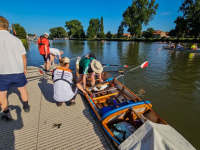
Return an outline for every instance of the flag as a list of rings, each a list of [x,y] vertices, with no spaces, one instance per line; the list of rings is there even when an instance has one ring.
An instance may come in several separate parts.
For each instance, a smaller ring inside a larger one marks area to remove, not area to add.
[[[144,68],[148,66],[148,61],[144,62],[141,66],[141,68]]]

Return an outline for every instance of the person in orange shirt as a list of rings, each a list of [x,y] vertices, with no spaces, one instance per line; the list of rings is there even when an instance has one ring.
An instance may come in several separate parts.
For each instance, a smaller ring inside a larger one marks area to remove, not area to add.
[[[51,72],[49,71],[50,63],[50,50],[49,48],[50,46],[48,38],[49,37],[49,33],[45,32],[42,37],[41,35],[40,38],[38,40],[38,48],[40,53],[43,57],[45,62],[44,64],[45,68],[45,72],[47,73]]]

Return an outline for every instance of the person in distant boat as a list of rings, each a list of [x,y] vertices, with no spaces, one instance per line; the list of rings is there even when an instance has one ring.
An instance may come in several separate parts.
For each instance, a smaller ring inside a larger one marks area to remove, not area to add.
[[[50,67],[52,63],[52,66],[54,66],[54,58],[57,59],[59,59],[55,56],[58,55],[60,61],[61,57],[62,54],[63,56],[63,51],[59,51],[58,49],[54,48],[50,48]]]
[[[11,87],[15,87],[19,90],[23,104],[23,108],[25,112],[29,112],[30,111],[30,107],[28,104],[28,93],[26,88],[27,80],[25,75],[27,74],[27,69],[26,71],[27,64],[26,55],[26,51],[21,40],[8,32],[9,23],[7,19],[1,16],[0,17],[0,106],[3,112],[3,114],[1,117],[1,119],[8,122],[12,120],[12,116],[11,116],[8,104],[7,92]]]
[[[45,68],[45,72],[47,73],[51,72],[49,71],[50,63],[50,52],[49,48],[50,46],[48,38],[49,37],[49,33],[45,32],[42,37],[41,35],[40,38],[38,40],[38,48],[41,55],[42,55],[45,62],[44,64]]]
[[[77,82],[77,78],[75,76],[69,68],[70,62],[69,58],[65,57],[63,57],[60,61],[61,67],[56,68],[53,72],[52,77],[54,84],[53,83],[54,93],[53,97],[56,102],[57,102],[57,106],[61,106],[62,104],[62,102],[66,102],[66,105],[68,102],[68,105],[73,105],[75,104],[75,100],[77,93],[78,89],[80,89],[83,93],[87,93],[86,92],[81,85]]]
[[[79,63],[79,82],[83,82],[83,86],[85,90],[86,86],[86,77],[88,72],[91,79],[91,86],[95,85],[95,79],[94,72],[97,73],[98,73],[99,79],[100,82],[104,82],[103,81],[101,77],[101,74],[103,70],[102,64],[98,61],[95,58],[97,57],[93,54],[88,54],[88,56],[86,57],[82,57]]]
[[[197,49],[197,45],[196,47],[195,42],[191,47],[192,50],[196,50]]]
[[[178,49],[183,49],[183,48],[180,43],[181,42],[179,42],[176,47]]]
[[[171,48],[175,48],[175,46],[172,42],[171,47]]]

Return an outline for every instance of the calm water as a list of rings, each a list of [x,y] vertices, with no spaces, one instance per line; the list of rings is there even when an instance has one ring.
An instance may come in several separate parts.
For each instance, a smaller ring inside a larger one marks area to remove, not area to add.
[[[149,100],[152,104],[155,111],[166,121],[187,139],[196,149],[200,149],[199,137],[200,131],[200,122],[199,118],[200,114],[200,54],[195,54],[183,52],[175,52],[161,49],[164,44],[149,43],[141,42],[114,42],[86,41],[53,41],[50,46],[64,51],[64,56],[71,58],[84,55],[85,53],[90,52],[94,53],[99,61],[103,63],[122,65],[126,65],[131,66],[128,68],[133,68],[140,65],[145,61],[149,61],[149,66],[144,69],[139,69],[126,73],[123,79],[126,86],[137,95],[144,100]],[[30,42],[27,52],[28,65],[38,66],[43,64],[43,60],[38,51],[36,43]],[[105,70],[111,71],[122,70],[122,66],[116,67],[107,67]],[[70,62],[71,68],[75,67],[75,60]],[[117,76],[117,73],[110,72],[113,76]],[[185,46],[190,46],[191,44],[182,43]],[[140,93],[141,89],[145,91],[145,93]]]

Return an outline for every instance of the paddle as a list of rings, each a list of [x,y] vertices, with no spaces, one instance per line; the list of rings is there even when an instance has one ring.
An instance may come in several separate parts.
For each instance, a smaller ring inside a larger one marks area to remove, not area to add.
[[[134,70],[140,68],[142,69],[148,66],[148,61],[145,62],[139,66],[129,70],[125,72],[126,73]],[[124,73],[123,71],[119,72],[122,74],[115,78],[116,79],[117,79],[122,76],[124,76]]]
[[[132,71],[141,67],[141,69],[142,69],[148,66],[148,61],[145,62],[139,66],[134,68],[127,71],[126,72],[126,73]],[[109,78],[104,81],[97,84],[93,86],[88,88],[90,90],[98,85],[111,81],[114,79],[113,77],[112,77],[110,78]],[[115,78],[115,79],[117,79],[122,76],[124,76],[124,71],[118,71],[122,74]]]
[[[107,67],[110,66],[123,66],[124,68],[128,68],[130,66],[124,65],[117,65],[105,64],[101,64]]]

